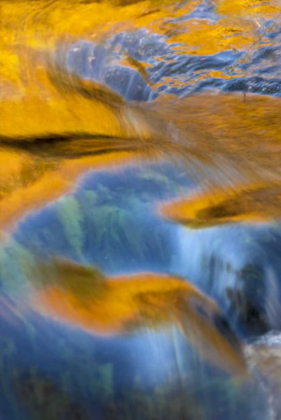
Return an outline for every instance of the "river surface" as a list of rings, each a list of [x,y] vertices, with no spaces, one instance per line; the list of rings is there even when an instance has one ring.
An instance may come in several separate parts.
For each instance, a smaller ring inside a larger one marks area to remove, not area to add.
[[[138,1],[127,0],[73,1],[60,0],[16,1],[1,0],[0,55],[0,411],[0,420],[109,420],[114,419],[131,420],[277,420],[281,418],[281,164],[281,1],[238,0]]]

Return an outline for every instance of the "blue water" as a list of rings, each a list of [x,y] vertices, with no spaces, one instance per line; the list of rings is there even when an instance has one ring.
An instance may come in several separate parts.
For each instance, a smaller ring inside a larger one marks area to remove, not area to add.
[[[269,419],[267,397],[254,375],[249,381],[238,383],[220,367],[211,365],[184,339],[177,328],[156,331],[148,325],[144,330],[122,336],[102,338],[90,334],[79,328],[52,320],[28,308],[28,297],[33,288],[29,275],[39,261],[58,255],[80,263],[96,265],[107,275],[145,271],[181,275],[214,299],[224,311],[237,335],[246,343],[268,331],[280,329],[281,298],[280,285],[281,261],[281,233],[279,224],[222,226],[202,230],[193,230],[179,226],[160,218],[155,209],[155,204],[175,197],[193,188],[194,180],[178,167],[165,164],[134,167],[114,172],[89,172],[81,178],[72,192],[21,219],[12,237],[1,245],[0,293],[2,298],[0,312],[0,420],[49,419],[159,419],[230,420],[234,419],[259,420]],[[181,98],[189,94],[206,90],[251,92],[263,95],[281,96],[281,29],[277,19],[263,18],[252,47],[242,50],[231,49],[210,55],[180,53],[184,44],[170,42],[169,36],[141,29],[107,35],[100,44],[81,39],[70,46],[67,57],[68,71],[106,86],[120,95],[127,101],[152,101],[166,94],[171,94]],[[216,13],[213,2],[203,1],[190,13],[170,22],[176,27],[192,19],[217,23],[221,17]],[[146,78],[138,68],[121,64],[128,55],[138,62],[146,65]],[[239,304],[236,290],[244,292],[250,312],[244,313]],[[209,75],[215,69],[222,77]]]

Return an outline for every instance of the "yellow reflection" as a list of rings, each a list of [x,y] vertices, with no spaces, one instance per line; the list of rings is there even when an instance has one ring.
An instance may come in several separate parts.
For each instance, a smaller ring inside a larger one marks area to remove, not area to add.
[[[145,28],[155,33],[167,35],[169,43],[178,42],[182,43],[180,48],[181,52],[188,52],[192,54],[212,54],[230,49],[248,49],[259,39],[257,31],[260,25],[256,18],[278,18],[281,8],[279,0],[264,2],[257,0],[215,0],[219,20],[215,22],[210,22],[206,19],[174,20],[192,12],[200,4],[199,0],[186,2],[166,0],[131,1],[113,1],[107,0],[96,2],[77,0],[60,0],[55,2],[47,0],[30,1],[26,0],[2,0],[0,6],[1,19],[0,38],[0,79],[1,95],[8,97],[26,94],[29,85],[40,93],[40,84],[38,80],[37,71],[44,66],[42,59],[47,52],[52,52],[62,43],[71,43],[79,39],[85,39],[96,42],[103,42],[105,38],[115,33]]]
[[[112,170],[116,169],[120,166],[147,161],[149,160],[149,153],[143,153],[136,151],[135,153],[121,152],[115,152],[93,156],[84,156],[74,159],[62,159],[42,158],[27,154],[9,151],[0,149],[0,161],[2,158],[5,165],[1,166],[0,173],[1,178],[0,187],[0,228],[5,229],[14,227],[15,223],[30,212],[43,207],[51,201],[55,200],[72,189],[77,178],[88,170],[94,169],[99,170],[108,168]],[[151,154],[154,160],[157,158],[157,154]]]
[[[13,84],[24,92],[30,82],[36,80],[35,73],[42,65],[42,55],[48,51],[53,51],[58,44],[67,40],[74,41],[81,38],[98,41],[113,31],[119,31],[140,28],[153,28],[156,21],[156,31],[167,17],[178,17],[186,13],[186,5],[182,8],[176,7],[179,2],[173,5],[171,0],[123,1],[105,0],[100,2],[76,0],[60,0],[55,2],[48,0],[31,1],[27,0],[1,0],[0,7],[1,20],[0,35],[0,85],[4,94],[14,93]]]
[[[170,39],[174,42],[179,42],[183,44],[180,48],[180,52],[182,53],[205,55],[212,55],[223,51],[235,49],[242,50],[249,48],[254,42],[256,38],[255,32],[257,28],[254,22],[242,19],[230,19],[224,18],[215,23],[211,23],[207,20],[189,20],[186,24],[185,30]]]
[[[229,189],[218,189],[211,192],[200,192],[185,198],[165,203],[159,207],[159,211],[162,216],[178,223],[194,228],[204,228],[222,224],[243,222],[248,223],[255,223],[264,222],[281,218],[281,184],[261,184],[257,183],[253,185],[242,185]]]
[[[1,182],[0,187],[0,228],[14,222],[28,212],[45,204],[70,190],[77,179],[85,170],[120,165],[141,160],[165,158],[184,165],[204,186],[212,184],[215,176],[237,183],[237,172],[248,182],[260,178],[266,183],[273,178],[280,179],[281,143],[281,100],[258,95],[226,94],[212,94],[192,95],[180,100],[164,97],[152,103],[129,104],[105,87],[89,81],[84,81],[68,74],[62,63],[56,67],[56,60],[60,54],[64,57],[69,46],[81,38],[99,43],[118,32],[144,27],[151,29],[156,33],[167,33],[170,37],[168,42],[179,41],[183,44],[180,50],[193,49],[195,54],[210,54],[229,48],[247,48],[255,36],[256,24],[251,15],[253,10],[266,17],[279,11],[280,7],[273,2],[264,3],[258,7],[256,1],[218,1],[217,8],[224,16],[215,23],[204,20],[182,20],[173,27],[171,17],[176,18],[190,12],[198,5],[198,1],[187,2],[179,7],[177,3],[159,1],[111,1],[93,2],[60,0],[54,3],[46,0],[34,2],[1,0],[0,5],[1,9],[0,48],[0,112],[1,116],[0,137]],[[145,67],[128,57],[127,61],[149,82]],[[232,6],[235,17],[228,16]],[[245,12],[245,16],[239,16],[238,10]]]
[[[260,1],[262,0],[215,0],[215,4],[217,5],[217,9],[218,13],[225,15],[253,15],[266,17],[271,18],[275,16],[281,12],[281,8],[280,1],[278,0]]]
[[[245,373],[245,365],[240,345],[214,301],[207,297],[194,286],[181,278],[162,274],[142,273],[106,278],[99,270],[89,266],[82,266],[68,260],[54,259],[51,265],[41,265],[37,280],[41,278],[41,288],[37,288],[32,304],[34,309],[56,320],[81,328],[90,333],[101,335],[111,335],[124,334],[138,330],[144,327],[158,328],[162,326],[168,326],[176,323],[186,337],[198,350],[201,354],[213,363],[220,365],[225,369],[235,373]]]
[[[212,170],[221,175],[221,179],[227,179],[237,183],[235,169],[244,176],[268,180],[281,175],[281,127],[280,123],[281,113],[281,99],[259,95],[227,94],[204,93],[202,94],[190,95],[180,100],[173,100],[166,98],[161,98],[157,103],[146,105],[153,109],[164,121],[168,120],[177,136],[177,146],[181,151],[181,157],[187,161],[190,157],[190,163],[208,163],[208,168],[198,165],[196,169],[201,182],[211,183]],[[174,142],[170,141],[170,149],[173,153]],[[173,134],[166,129],[172,139]]]
[[[121,106],[116,113],[108,105],[107,109],[108,136],[95,135],[95,120],[90,119],[91,101],[85,99],[86,107],[79,107],[78,118],[70,118],[70,109],[67,118],[56,119],[56,109],[50,110],[47,106],[44,122],[32,125],[30,117],[30,124],[22,124],[22,131],[26,133],[26,137],[2,137],[2,143],[7,145],[0,150],[0,159],[6,164],[1,166],[0,200],[0,225],[15,221],[29,211],[45,204],[70,190],[79,176],[88,169],[111,168],[129,163],[164,158],[183,165],[192,173],[201,185],[213,188],[216,176],[223,180],[240,185],[242,175],[246,186],[251,179],[254,190],[256,182],[258,188],[260,183],[278,185],[281,173],[281,132],[280,117],[281,99],[255,95],[248,95],[244,99],[242,94],[203,94],[190,96],[180,100],[174,100],[168,97],[149,104]],[[21,125],[16,123],[17,119],[26,117],[26,107],[14,105],[15,113],[11,112],[9,116],[11,131],[21,132]],[[110,113],[117,123],[121,122],[119,128],[112,129]],[[49,124],[52,134],[45,133]],[[37,137],[33,129],[41,130]],[[62,126],[61,120],[66,123]]]

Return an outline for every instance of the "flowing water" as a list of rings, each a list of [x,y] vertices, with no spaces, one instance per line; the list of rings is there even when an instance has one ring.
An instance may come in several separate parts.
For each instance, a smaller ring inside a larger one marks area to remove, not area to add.
[[[185,1],[81,0],[0,0],[0,7],[0,343],[0,420],[106,419],[193,420],[277,420],[281,418],[280,394],[281,390],[281,224],[281,5],[279,0],[189,0]]]

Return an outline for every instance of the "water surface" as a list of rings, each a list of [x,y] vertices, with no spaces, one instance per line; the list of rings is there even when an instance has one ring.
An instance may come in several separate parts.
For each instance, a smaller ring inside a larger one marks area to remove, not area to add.
[[[201,419],[278,419],[281,414],[278,399],[279,379],[271,373],[281,365],[277,353],[271,358],[272,331],[279,331],[281,315],[280,262],[281,237],[280,233],[281,85],[281,7],[278,1],[146,1],[13,1],[1,0],[0,5],[2,17],[0,49],[1,122],[0,127],[0,342],[0,419]]]

